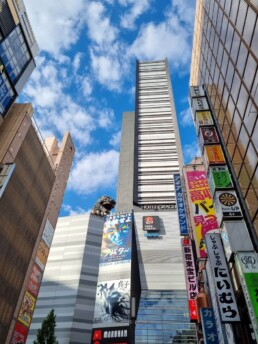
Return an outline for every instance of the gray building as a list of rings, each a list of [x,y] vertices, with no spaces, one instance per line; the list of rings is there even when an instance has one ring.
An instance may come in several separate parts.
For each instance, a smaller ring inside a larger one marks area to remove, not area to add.
[[[136,111],[124,113],[119,168],[116,215],[109,217],[110,227],[104,226],[103,218],[91,215],[69,217],[59,219],[39,295],[27,343],[31,344],[44,317],[53,307],[57,315],[57,325],[56,329],[57,339],[62,343],[90,343],[92,325],[93,329],[92,343],[135,343],[140,344],[153,343],[175,343],[179,340],[184,343],[196,343],[194,326],[190,323],[182,255],[182,251],[175,193],[173,174],[179,173],[182,158],[167,60],[151,62],[138,62],[136,74]],[[116,295],[123,295],[122,302],[127,308],[128,294],[130,299],[129,317],[124,313],[124,319],[116,322],[116,316],[110,317],[110,308],[101,306],[102,293],[109,291],[117,287]],[[133,213],[132,222],[124,229],[118,226],[113,237],[112,251],[105,246],[105,256],[103,242],[111,237],[110,230],[114,221],[121,225],[121,218]],[[128,240],[131,228],[131,238],[119,253],[119,242],[122,238],[122,229]],[[119,337],[123,333],[123,341]],[[130,335],[125,335],[128,329]]]

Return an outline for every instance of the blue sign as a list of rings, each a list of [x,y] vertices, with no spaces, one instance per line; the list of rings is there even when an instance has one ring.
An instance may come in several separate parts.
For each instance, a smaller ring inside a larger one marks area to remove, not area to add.
[[[217,331],[215,320],[214,313],[212,308],[201,308],[200,310],[202,322],[203,333],[205,341],[206,344],[219,344],[218,336]]]
[[[174,181],[176,197],[177,206],[178,214],[180,229],[180,235],[188,235],[189,233],[187,223],[186,214],[183,196],[181,181],[180,176],[179,174],[174,174]]]

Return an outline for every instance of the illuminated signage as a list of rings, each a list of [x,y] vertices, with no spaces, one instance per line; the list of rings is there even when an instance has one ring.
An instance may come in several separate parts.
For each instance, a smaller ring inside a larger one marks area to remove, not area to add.
[[[214,145],[210,146],[206,146],[204,147],[206,160],[207,160],[208,164],[224,164],[226,163],[225,158],[222,149],[223,148],[219,145]]]
[[[236,265],[238,273],[242,287],[251,321],[253,326],[253,330],[258,343],[258,254],[253,251],[251,252],[238,252],[236,256]]]
[[[196,111],[200,111],[209,110],[209,106],[207,102],[206,97],[200,97],[198,98],[193,98],[192,101],[192,106],[195,112]]]
[[[209,168],[208,175],[208,179],[211,192],[214,196],[215,189],[224,189],[231,188],[234,186],[233,185],[230,174],[228,170],[227,166],[212,166]]]
[[[197,320],[196,295],[197,297],[198,291],[198,287],[195,267],[193,255],[191,243],[189,239],[185,238],[180,240],[182,241],[181,242],[183,250],[183,256],[184,266],[186,274],[185,273],[186,280],[186,284],[188,296],[188,300],[190,317],[191,320]]]
[[[213,203],[211,196],[205,171],[186,171],[187,183],[188,186],[187,191],[190,197],[192,208],[194,218],[195,230],[199,252],[201,258],[205,258],[207,256],[206,251],[204,238],[206,233],[214,229],[218,229],[218,225]]]
[[[211,126],[207,127],[200,127],[200,135],[199,137],[202,148],[204,144],[208,144],[219,143],[219,139],[216,131],[214,127],[210,127]]]
[[[233,220],[234,218],[238,220],[241,216],[242,218],[242,213],[238,200],[237,196],[235,191],[216,191],[215,194],[214,203],[218,219],[221,221],[227,219]]]
[[[202,126],[213,125],[214,122],[213,121],[212,116],[210,111],[197,111],[196,114],[196,120],[198,128]]]
[[[178,174],[174,174],[174,181],[176,197],[177,205],[177,209],[178,217],[179,221],[180,235],[188,235],[188,229],[187,220],[184,201],[182,188],[180,175]]]
[[[206,245],[212,271],[213,279],[214,279],[218,305],[221,317],[221,321],[224,323],[236,322],[240,321],[240,319],[236,301],[232,285],[228,268],[225,256],[221,239],[220,234],[216,233],[207,233],[205,236]]]
[[[143,230],[146,231],[159,231],[160,229],[160,223],[159,216],[143,216]]]
[[[97,328],[92,331],[92,344],[130,344],[129,327],[117,327],[111,328],[113,327],[109,327],[107,328],[101,328],[97,329]]]
[[[206,344],[210,344],[214,343],[215,344],[219,344],[219,342],[214,313],[212,308],[201,308],[200,310],[202,325],[203,333],[205,341]]]

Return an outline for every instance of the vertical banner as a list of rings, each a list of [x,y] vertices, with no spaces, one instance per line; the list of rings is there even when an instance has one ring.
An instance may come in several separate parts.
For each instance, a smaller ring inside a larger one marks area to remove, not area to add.
[[[214,313],[212,308],[201,308],[200,310],[202,325],[204,338],[206,344],[219,344],[219,342]]]
[[[184,201],[182,187],[181,181],[180,174],[174,174],[174,181],[176,197],[177,206],[177,210],[178,214],[180,231],[180,235],[188,235],[189,233],[187,223],[187,219],[186,214]]]
[[[253,252],[238,252],[236,256],[236,265],[238,273],[242,287],[248,310],[253,327],[254,334],[258,343],[258,253],[251,251]]]
[[[206,251],[204,239],[206,233],[214,229],[218,229],[218,225],[212,200],[205,171],[198,171],[188,171],[186,172],[188,188],[188,192],[191,200],[194,219],[195,229],[199,252],[201,258],[205,258],[207,256]]]
[[[186,282],[186,286],[188,297],[189,311],[190,319],[193,320],[197,320],[196,295],[197,296],[198,291],[198,287],[195,267],[193,255],[191,243],[190,239],[184,238],[180,240],[182,245],[183,251],[183,257],[185,272]]]
[[[222,243],[220,234],[217,233],[205,234],[205,237],[208,254],[211,266],[213,278],[215,282],[215,287],[220,314],[222,323],[239,322],[240,320],[239,314],[235,297],[225,256]]]

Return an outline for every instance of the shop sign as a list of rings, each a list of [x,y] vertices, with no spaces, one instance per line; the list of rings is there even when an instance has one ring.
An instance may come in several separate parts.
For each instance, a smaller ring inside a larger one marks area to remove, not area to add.
[[[41,281],[43,276],[43,272],[42,271],[36,263],[34,263],[29,279],[27,285],[27,290],[31,292],[34,296],[37,296],[40,288]]]
[[[219,342],[214,313],[212,308],[201,308],[200,311],[201,316],[203,333],[205,341],[206,344],[219,344]]]
[[[202,86],[191,86],[189,87],[190,93],[191,98],[200,97],[205,97],[205,95],[204,90]]]
[[[54,233],[54,229],[52,225],[51,224],[48,219],[47,219],[42,236],[42,238],[48,247],[49,248],[50,248],[52,241]]]
[[[219,188],[225,189],[234,187],[233,186],[233,185],[230,174],[228,170],[227,166],[211,166],[209,169],[208,175],[208,179],[212,196],[214,193],[216,188],[217,189],[221,189]]]
[[[216,191],[215,194],[214,203],[216,211],[217,216],[220,221],[227,219],[233,220],[234,218],[238,220],[241,216],[242,218],[242,213],[238,199],[235,191]]]
[[[221,145],[213,145],[211,146],[206,146],[204,147],[205,151],[205,153],[208,164],[224,164],[226,163],[224,155],[222,149]]]
[[[39,265],[43,271],[46,264],[49,252],[49,249],[43,240],[41,240],[39,246],[37,254],[35,260],[38,265]]]
[[[188,297],[189,311],[191,320],[197,320],[197,316],[196,299],[198,292],[198,287],[195,267],[193,255],[191,243],[190,239],[184,238],[181,241],[183,252],[183,258],[185,271],[186,281],[186,285]]]
[[[231,281],[227,263],[225,257],[222,243],[221,239],[220,234],[216,233],[209,233],[205,235],[206,244],[208,255],[210,261],[213,278],[215,282],[215,287],[217,298],[218,305],[220,313],[222,323],[238,322],[240,319],[236,301]]]
[[[21,324],[22,323],[17,322],[16,323],[13,335],[10,343],[13,344],[25,344],[26,342],[28,331],[29,329]]]
[[[130,339],[129,334],[129,327],[109,327],[107,328],[101,328],[97,329],[97,328],[92,330],[92,344],[117,344],[115,343],[124,344],[129,344]]]
[[[160,229],[160,223],[159,216],[143,216],[143,230],[146,231],[159,231]]]
[[[214,124],[211,113],[210,111],[197,111],[196,114],[196,129],[198,133],[200,127],[205,126],[210,126]]]
[[[202,111],[209,110],[209,106],[207,102],[206,97],[200,97],[196,98],[193,98],[192,101],[192,105],[194,113],[196,111]]]
[[[253,330],[258,343],[258,254],[253,251],[251,252],[238,252],[236,256],[236,265],[246,302],[251,321],[253,326]]]
[[[27,327],[29,327],[31,322],[36,300],[35,299],[28,291],[26,291],[24,297],[20,310],[18,318],[19,321]]]
[[[159,210],[159,211],[166,210],[172,210],[176,209],[176,204],[159,204],[161,205],[155,204],[148,204],[146,205],[140,205],[141,209],[144,210],[156,210],[154,211]]]
[[[176,197],[177,207],[178,218],[179,218],[180,235],[188,235],[189,231],[188,230],[187,219],[186,214],[184,201],[182,188],[181,179],[179,174],[174,174],[174,181]]]
[[[210,127],[200,127],[200,135],[199,137],[201,145],[202,146],[205,144],[210,144],[219,143],[219,140],[215,127],[214,127],[208,126]]]

